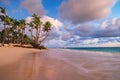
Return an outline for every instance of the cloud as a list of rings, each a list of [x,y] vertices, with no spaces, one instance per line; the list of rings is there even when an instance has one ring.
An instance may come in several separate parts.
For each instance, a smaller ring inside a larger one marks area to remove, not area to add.
[[[48,16],[44,16],[40,18],[43,23],[43,24],[48,21],[52,24],[52,27],[54,27],[58,30],[62,25],[63,27],[63,24],[60,20],[52,18]],[[27,17],[26,19],[26,23],[30,23],[32,21],[32,17]]]
[[[80,37],[91,37],[94,33],[96,30],[97,29],[95,25],[87,23],[83,24],[80,24],[73,27],[75,28],[70,29],[66,28],[68,29],[65,28],[66,31],[65,32],[62,37],[63,38],[61,39],[66,41],[72,39],[70,38],[74,38],[75,41],[77,37],[77,39]]]
[[[67,40],[68,40],[72,37],[70,33],[69,32],[65,32],[63,36],[62,35],[62,40],[66,41]]]
[[[83,42],[81,43],[86,44],[94,44],[99,42],[99,39],[97,38],[92,38],[94,39],[83,40]]]
[[[76,27],[72,30],[73,35],[78,35],[82,37],[88,37],[94,34],[95,29],[96,31],[96,26],[92,25],[94,24],[89,24],[85,23],[87,24],[76,25],[78,26]]]
[[[68,39],[69,41],[72,37],[74,41],[75,39],[74,40],[75,37],[73,36],[78,36],[83,39],[84,38],[95,38],[110,37],[120,37],[120,18],[114,18],[111,20],[107,20],[103,21],[103,23],[98,26],[99,25],[95,25],[90,23],[86,23],[77,25],[70,29],[66,28],[68,29],[65,28],[65,31],[62,37],[62,40],[68,41]]]
[[[54,39],[50,40],[44,43],[46,45],[44,46],[53,47],[65,47],[66,43],[65,41],[58,39]]]
[[[63,24],[60,20],[52,18],[47,16],[44,16],[40,18],[43,23],[43,24],[47,21],[49,21],[52,25],[51,31],[49,37],[48,36],[47,40],[56,39],[57,38],[58,39],[60,37],[61,33],[60,29],[63,25]],[[30,23],[32,21],[32,17],[27,17],[26,19],[26,23]]]
[[[23,0],[22,4],[21,2],[21,7],[26,9],[31,13],[35,13],[41,16],[45,14],[46,13],[46,9],[45,11],[42,4],[42,0]]]
[[[82,38],[84,39],[79,38],[78,40],[74,40],[73,38],[73,42],[69,41],[66,41],[67,46],[66,44],[65,46],[70,47],[120,47],[120,41],[117,40],[120,40],[120,37],[111,37],[107,38],[103,37],[105,38]]]
[[[44,44],[47,46],[56,47],[56,46],[60,47],[67,46],[72,47],[76,46],[79,47],[94,46],[92,47],[97,46],[105,46],[104,44],[106,44],[106,46],[114,46],[118,46],[118,45],[120,42],[120,18],[114,18],[110,20],[106,20],[102,22],[99,26],[92,23],[86,23],[82,24],[74,25],[67,24],[64,28],[63,27],[64,26],[62,22],[57,19],[52,18],[47,16],[43,16],[42,18],[41,16],[41,20],[44,22],[49,21],[53,24],[52,29],[50,35],[47,39]],[[26,21],[29,22],[32,20],[31,17],[28,17]],[[62,32],[61,29],[62,28],[64,29]],[[113,43],[115,44],[110,44]]]
[[[78,24],[82,22],[90,21],[103,18],[109,15],[110,15],[111,11],[113,6],[116,1],[117,0],[68,0],[65,2],[63,2],[59,9],[59,13],[62,18],[67,20],[73,23],[74,24]]]
[[[44,24],[46,21],[49,21],[52,25],[53,26],[57,29],[55,30],[59,30],[59,28],[63,26],[63,24],[60,20],[52,18],[47,16],[43,16],[41,19]]]
[[[49,40],[55,39],[59,39],[61,35],[60,32],[60,30],[58,30],[54,27],[52,27],[49,35],[47,39],[46,38],[47,42]]]
[[[97,28],[99,29],[95,32],[93,36],[98,37],[116,37],[120,36],[120,18],[114,18],[114,19],[106,21],[104,21],[100,27],[101,28]]]
[[[111,41],[111,42],[102,43],[92,44],[94,45],[90,45],[88,46],[97,47],[120,47],[120,42],[115,41]]]
[[[10,4],[10,0],[1,0],[0,2],[4,2],[2,3],[9,5]]]
[[[32,21],[32,17],[27,17],[25,20],[26,23],[30,23]]]

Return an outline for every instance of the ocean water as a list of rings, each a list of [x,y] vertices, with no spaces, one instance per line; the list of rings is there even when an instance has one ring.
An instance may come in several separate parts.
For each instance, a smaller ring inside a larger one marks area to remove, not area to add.
[[[81,50],[94,51],[106,52],[119,53],[120,53],[120,47],[83,47],[85,48],[81,47],[83,48],[79,47],[73,47],[71,48],[66,48],[68,49],[77,50]]]

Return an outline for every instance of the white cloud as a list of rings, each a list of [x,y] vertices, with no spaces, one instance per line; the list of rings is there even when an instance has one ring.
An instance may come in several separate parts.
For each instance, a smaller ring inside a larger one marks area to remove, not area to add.
[[[111,11],[113,6],[116,1],[117,0],[68,0],[64,2],[63,2],[61,6],[60,5],[59,13],[62,18],[72,22],[74,24],[80,24],[78,23],[89,21],[103,18],[109,15],[110,15]]]
[[[99,42],[99,40],[100,39],[97,38],[93,39],[83,40],[83,42],[81,43],[86,44],[95,44]]]
[[[43,23],[43,24],[47,21],[49,21],[52,25],[52,26],[51,30],[50,35],[47,39],[47,41],[52,39],[56,39],[57,38],[58,39],[60,37],[61,33],[60,29],[63,25],[63,23],[57,19],[52,18],[47,16],[44,16],[40,18]],[[27,17],[26,19],[26,23],[30,23],[32,21],[32,17]]]
[[[91,46],[100,47],[120,47],[120,42],[115,42],[117,41],[113,42],[100,43],[93,45]]]
[[[52,24],[52,26],[56,28],[56,30],[60,31],[59,30],[59,28],[63,26],[63,23],[57,19],[52,18],[47,16],[43,16],[41,19],[44,24],[47,20],[48,21]]]
[[[44,44],[46,45],[44,46],[53,47],[64,47],[66,44],[66,42],[62,40],[58,39],[53,39],[48,41],[47,40]]]
[[[63,23],[57,19],[52,18],[47,16],[44,16],[39,19],[43,22],[43,24],[48,21],[52,24],[52,27],[56,27],[54,28],[58,29],[63,26]],[[32,21],[32,17],[27,17],[26,19],[26,23],[30,23]]]
[[[65,32],[64,34],[63,32],[62,40],[66,41],[67,40],[68,40],[72,37],[70,33],[69,32]]]
[[[26,23],[30,23],[32,21],[32,17],[27,17],[25,20]]]
[[[95,37],[115,37],[120,36],[120,18],[113,18],[112,20],[108,20],[103,22],[102,24],[94,34]]]
[[[45,11],[42,4],[42,0],[23,0],[21,4],[21,7],[26,9],[31,13],[35,13],[41,16],[45,14],[46,13],[46,9]]]

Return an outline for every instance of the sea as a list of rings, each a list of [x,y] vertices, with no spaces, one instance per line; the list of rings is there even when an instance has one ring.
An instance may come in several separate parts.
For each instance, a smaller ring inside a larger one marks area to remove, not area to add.
[[[82,50],[93,51],[106,52],[119,53],[120,53],[120,47],[70,47],[66,49],[77,50]]]

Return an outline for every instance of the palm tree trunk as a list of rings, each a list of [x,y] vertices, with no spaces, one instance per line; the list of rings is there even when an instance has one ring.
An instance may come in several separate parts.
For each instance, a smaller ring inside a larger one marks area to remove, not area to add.
[[[2,46],[4,46],[4,42],[5,44],[7,34],[6,29],[6,24],[4,22],[4,34],[2,44]]]
[[[22,34],[21,41],[21,47],[23,45],[24,39],[24,30],[22,30]]]
[[[35,43],[38,44],[39,35],[38,30],[37,28],[36,31],[36,38]]]
[[[48,34],[40,41],[40,45],[41,47],[41,43],[49,36],[49,31]]]

